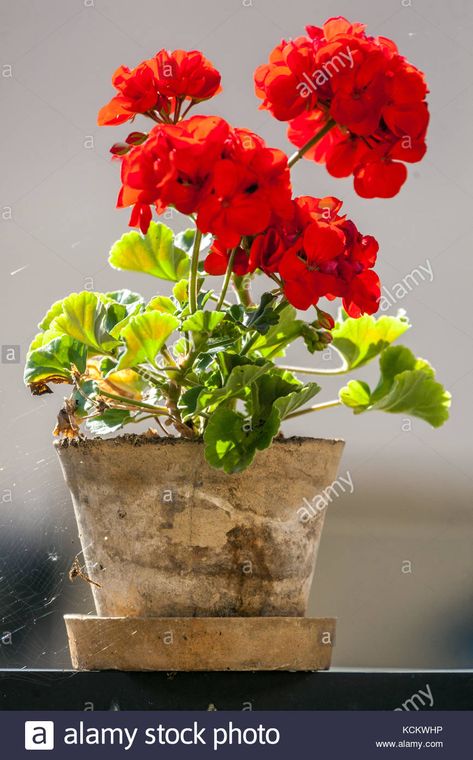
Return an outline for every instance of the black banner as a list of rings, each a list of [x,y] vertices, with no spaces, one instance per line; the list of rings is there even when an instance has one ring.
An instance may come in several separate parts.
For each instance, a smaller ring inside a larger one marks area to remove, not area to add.
[[[74,712],[70,711],[48,712],[7,711],[0,713],[3,757],[26,758],[35,750],[49,751],[52,758],[114,758],[174,758],[219,759],[251,757],[287,760],[295,752],[304,751],[310,758],[325,757],[334,760],[406,757],[463,759],[471,756],[472,712],[435,711],[408,713],[402,711],[380,712],[338,712],[318,711],[278,712],[274,711],[244,712],[155,712],[121,711]]]

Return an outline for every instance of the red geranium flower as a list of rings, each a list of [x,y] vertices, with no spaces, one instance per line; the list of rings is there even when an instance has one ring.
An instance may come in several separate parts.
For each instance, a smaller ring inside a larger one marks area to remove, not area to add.
[[[269,228],[262,234],[255,237],[251,245],[249,260],[249,270],[253,272],[258,269],[268,274],[274,273],[278,271],[281,260],[288,247],[287,237],[284,231],[275,226]]]
[[[98,125],[118,125],[131,119],[138,113],[143,114],[156,108],[160,110],[164,107],[168,107],[166,102],[159,93],[154,71],[146,60],[131,70],[125,66],[120,66],[115,72],[112,78],[112,84],[120,92],[110,102],[99,111],[98,118]]]
[[[198,102],[209,99],[221,91],[221,75],[201,52],[195,50],[189,51],[180,50],[170,51],[162,49],[150,63],[154,69],[159,89],[163,95],[180,99],[189,99]]]
[[[319,199],[304,197],[295,200],[295,223],[298,228],[297,239],[285,252],[278,266],[286,297],[295,307],[304,310],[317,303],[321,297],[333,298],[342,297],[345,310],[351,316],[359,316],[363,313],[374,313],[378,308],[380,293],[379,279],[372,269],[376,260],[378,245],[373,237],[361,235],[353,222],[338,214],[342,204],[335,198]]]
[[[132,214],[130,225],[139,224],[144,233],[148,227],[150,215],[143,207],[154,205],[159,214],[171,205],[183,214],[197,213],[197,227],[203,232],[212,232],[227,249],[238,246],[242,236],[252,236],[264,231],[274,219],[291,215],[291,189],[287,158],[281,151],[267,147],[260,137],[246,130],[232,129],[225,120],[215,117],[196,116],[175,124],[159,124],[151,131],[147,140],[122,156],[122,186],[118,201],[119,206],[139,205]]]
[[[314,108],[318,97],[311,91],[307,91],[308,101],[301,94],[302,89],[306,90],[304,75],[307,71],[312,71],[315,63],[315,55],[312,44],[304,37],[300,37],[293,41],[287,42],[283,41],[271,53],[269,64],[260,66],[255,73],[255,88],[257,96],[263,99],[262,109],[267,108],[279,120],[286,121],[296,116],[308,108]]]
[[[253,236],[265,230],[277,215],[289,215],[291,203],[291,187],[286,155],[277,149],[268,148],[261,137],[247,130],[233,129],[226,142],[222,154],[213,167],[209,194],[203,198],[198,210],[197,225],[203,232],[212,232],[228,249],[238,245],[242,236]]]
[[[122,157],[122,185],[117,204],[120,207],[138,204],[138,208],[133,211],[130,221],[131,226],[140,226],[141,230],[146,233],[152,213],[144,211],[143,206],[154,205],[159,214],[171,205],[184,214],[196,212],[204,196],[210,189],[209,183],[214,163],[221,153],[230,128],[226,121],[218,117],[206,117],[196,116],[175,125],[167,124],[158,125],[151,131],[147,140]]]
[[[298,68],[289,70],[284,54],[286,43],[282,43],[271,54],[269,63],[255,72],[256,93],[263,100],[262,107],[268,109],[278,118],[289,122],[288,138],[300,149],[325,127],[333,127],[318,143],[305,153],[306,157],[326,164],[328,171],[335,177],[354,175],[356,191],[364,197],[391,197],[399,191],[407,176],[407,169],[402,162],[412,163],[421,160],[426,151],[425,138],[430,117],[425,99],[428,91],[423,74],[400,55],[394,42],[382,37],[375,38],[366,35],[363,25],[351,23],[339,16],[326,22],[322,28],[307,26],[307,37],[297,38],[297,48],[304,51],[304,56],[298,55]]]
[[[361,197],[368,198],[372,198],[376,197],[387,198],[393,197],[397,194],[407,178],[407,169],[403,163],[388,160],[377,159],[361,164],[355,171],[355,177],[354,186],[356,191]]]
[[[144,61],[132,70],[122,65],[118,68],[112,78],[112,84],[120,93],[98,112],[98,125],[116,125],[132,119],[138,114],[147,114],[155,121],[169,122],[171,116],[178,120],[182,102],[187,99],[194,103],[209,99],[220,91],[220,74],[206,58],[198,51],[169,51],[162,49],[152,59]]]

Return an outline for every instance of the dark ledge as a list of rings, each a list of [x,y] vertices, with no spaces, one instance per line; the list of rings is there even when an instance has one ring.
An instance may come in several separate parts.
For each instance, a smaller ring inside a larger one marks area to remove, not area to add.
[[[276,672],[243,673],[229,672],[177,673],[81,672],[50,670],[0,670],[0,709],[8,710],[246,710],[392,710],[399,708],[406,710],[473,710],[473,671],[382,671],[336,670],[314,673]]]

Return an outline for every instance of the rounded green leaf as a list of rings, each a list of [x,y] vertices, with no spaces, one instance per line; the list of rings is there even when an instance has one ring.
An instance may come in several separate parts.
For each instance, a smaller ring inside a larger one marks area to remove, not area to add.
[[[346,406],[351,408],[356,413],[364,412],[369,406],[371,402],[371,394],[369,386],[365,382],[351,379],[345,387],[340,390],[339,395],[340,401]]]
[[[99,353],[112,351],[119,343],[109,332],[116,323],[126,315],[126,307],[114,302],[108,305],[103,303],[98,294],[87,291],[79,293],[73,293],[62,301],[62,312],[52,320],[49,329],[61,334],[68,335],[78,341],[85,344],[91,349]]]
[[[146,307],[146,311],[156,311],[164,313],[175,314],[177,310],[177,306],[171,298],[166,296],[156,296],[148,303]]]
[[[339,392],[340,401],[357,413],[373,410],[378,410],[391,413],[403,413],[423,419],[434,427],[439,427],[448,419],[451,396],[440,383],[435,380],[435,372],[426,360],[417,358],[406,346],[390,346],[382,352],[380,359],[381,377],[373,393],[365,382],[352,381]]]
[[[228,474],[242,471],[251,463],[256,452],[255,435],[244,416],[240,413],[226,408],[220,407],[211,417],[204,433],[205,453],[206,459],[211,466],[223,470]]]
[[[402,310],[397,316],[384,315],[378,318],[371,315],[365,315],[359,318],[347,318],[343,321],[339,321],[332,331],[333,345],[342,355],[347,363],[347,369],[354,369],[362,366],[370,361],[404,333],[410,326],[409,321]]]
[[[155,311],[151,311],[131,318],[123,330],[120,337],[125,341],[126,349],[120,358],[117,368],[119,370],[148,362],[156,367],[156,356],[172,333],[179,326],[179,320],[172,315]]]
[[[207,311],[199,310],[194,313],[183,322],[181,329],[185,332],[193,332],[212,333],[213,331],[225,317],[225,313],[218,311]]]
[[[30,351],[27,357],[24,374],[24,382],[33,389],[36,384],[45,384],[49,382],[59,383],[63,382],[67,383],[72,381],[72,366],[76,367],[81,374],[85,371],[87,358],[87,346],[64,334],[63,336],[53,338],[50,342],[34,350]]]
[[[190,268],[190,260],[186,251],[176,245],[173,231],[164,224],[151,222],[148,231],[144,236],[136,231],[127,232],[112,246],[109,257],[109,262],[115,269],[142,272],[166,280],[176,282],[187,276]]]

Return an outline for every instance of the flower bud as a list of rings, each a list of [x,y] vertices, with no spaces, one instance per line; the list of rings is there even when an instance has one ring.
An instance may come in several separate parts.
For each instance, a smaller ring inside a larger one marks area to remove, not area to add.
[[[333,340],[333,338],[330,332],[321,332],[319,335],[319,340],[325,345],[323,346],[330,344]]]
[[[110,153],[114,156],[122,156],[127,154],[131,148],[131,146],[126,144],[127,143],[114,143],[110,149]]]
[[[131,133],[130,133],[126,139],[126,144],[134,146],[139,145],[146,141],[148,134],[136,131]]]
[[[334,328],[335,322],[332,316],[328,313],[321,310],[317,308],[318,321],[321,327],[326,330],[330,330]]]

